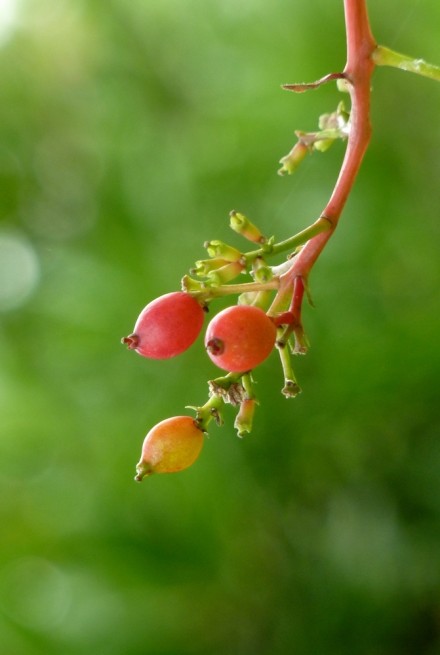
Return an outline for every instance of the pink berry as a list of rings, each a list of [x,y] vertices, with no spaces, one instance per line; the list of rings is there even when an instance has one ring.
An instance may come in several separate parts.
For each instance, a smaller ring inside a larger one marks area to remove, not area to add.
[[[132,334],[122,339],[129,349],[133,349],[142,356],[155,359],[165,359],[173,357],[187,350],[197,338],[202,328],[204,317],[204,312],[201,305],[192,296],[185,292],[173,292],[159,297],[148,304],[142,311],[137,320]]]
[[[254,368],[267,358],[274,346],[276,337],[276,328],[272,320],[259,308],[253,306],[239,305],[224,309],[212,319],[208,326],[205,338],[205,346],[209,356],[214,363],[221,368],[231,372],[244,372]]]

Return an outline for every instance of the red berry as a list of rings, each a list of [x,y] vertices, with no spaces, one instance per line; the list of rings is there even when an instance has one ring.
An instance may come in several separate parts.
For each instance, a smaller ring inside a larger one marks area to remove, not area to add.
[[[276,328],[272,320],[259,308],[253,306],[237,305],[223,310],[212,319],[208,326],[205,338],[205,344],[208,354],[213,362],[221,368],[231,372],[243,372],[253,369],[268,357],[275,343],[276,333]]]
[[[192,296],[185,292],[173,292],[159,297],[148,304],[142,311],[137,320],[132,334],[122,339],[122,343],[127,344],[128,348],[136,350],[142,356],[155,359],[165,359],[173,357],[187,350],[197,338],[203,325],[204,315],[202,307]]]
[[[141,459],[136,467],[137,474],[135,480],[140,482],[144,477],[153,473],[170,473],[180,471],[192,465],[199,455],[203,445],[204,433],[197,425],[194,419],[188,416],[179,416],[166,419],[159,423],[150,430],[143,443]]]

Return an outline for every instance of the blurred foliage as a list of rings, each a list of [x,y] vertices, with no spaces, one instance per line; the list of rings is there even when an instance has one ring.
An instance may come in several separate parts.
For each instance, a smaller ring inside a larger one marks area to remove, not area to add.
[[[157,421],[204,401],[214,369],[199,344],[176,360],[150,363],[118,345],[147,301],[179,286],[180,278],[201,255],[205,238],[230,239],[227,216],[233,207],[245,212],[266,231],[284,239],[316,218],[332,189],[343,154],[343,145],[308,159],[294,178],[277,177],[278,160],[294,144],[294,129],[314,130],[319,114],[335,109],[340,97],[332,85],[299,97],[280,91],[280,83],[311,80],[343,66],[345,54],[342,2],[195,0],[3,0],[0,4],[0,361],[0,629],[2,652],[14,655],[256,655],[404,655],[440,653],[440,425],[438,402],[440,367],[439,229],[440,178],[439,86],[388,68],[375,72],[372,144],[339,229],[312,273],[312,291],[317,310],[306,308],[305,321],[313,349],[296,366],[304,394],[288,402],[278,393],[283,382],[275,356],[257,371],[260,401],[254,433],[242,442],[234,435],[232,412],[225,428],[214,428],[196,465],[182,475],[154,477],[137,486],[132,480],[144,433]],[[379,42],[438,63],[439,2],[370,2],[372,25]]]

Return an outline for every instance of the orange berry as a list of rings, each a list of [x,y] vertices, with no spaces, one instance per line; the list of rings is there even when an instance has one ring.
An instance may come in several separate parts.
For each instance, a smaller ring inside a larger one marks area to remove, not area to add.
[[[188,416],[178,416],[163,420],[152,428],[147,435],[143,443],[141,459],[137,465],[135,480],[141,482],[144,477],[153,473],[171,473],[180,471],[191,466],[198,457],[202,448],[204,440],[204,433],[197,425],[194,419]]]

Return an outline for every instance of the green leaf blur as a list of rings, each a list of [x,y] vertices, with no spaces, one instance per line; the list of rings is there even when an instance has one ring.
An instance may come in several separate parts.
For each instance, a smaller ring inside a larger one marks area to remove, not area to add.
[[[232,409],[223,428],[213,427],[197,464],[179,475],[154,476],[138,486],[133,480],[143,438],[152,425],[207,400],[206,380],[217,374],[199,341],[175,361],[147,361],[119,345],[144,305],[156,296],[179,288],[180,278],[204,254],[202,243],[213,238],[241,245],[228,226],[230,209],[242,211],[266,233],[285,239],[319,217],[339,170],[344,144],[308,157],[293,177],[278,177],[278,160],[294,145],[294,129],[315,130],[319,115],[334,110],[341,98],[333,84],[300,96],[281,91],[280,84],[312,80],[344,66],[345,54],[342,2],[235,0],[3,0],[0,4],[0,424],[0,637],[2,654],[19,655],[435,655],[440,652],[440,425],[438,405],[440,368],[439,224],[440,190],[439,84],[388,68],[375,71],[372,144],[339,227],[310,277],[315,309],[305,308],[304,319],[312,350],[295,367],[303,393],[293,401],[281,396],[282,376],[275,355],[256,371],[259,400],[252,434],[237,440]],[[371,22],[378,42],[438,64],[438,0],[371,2]]]

